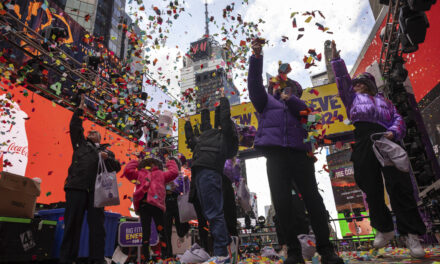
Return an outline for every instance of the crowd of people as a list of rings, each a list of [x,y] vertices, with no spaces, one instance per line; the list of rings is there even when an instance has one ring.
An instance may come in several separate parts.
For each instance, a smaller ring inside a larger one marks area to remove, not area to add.
[[[202,108],[200,126],[193,126],[188,117],[184,118],[186,142],[193,155],[190,165],[183,156],[177,157],[168,152],[161,156],[141,157],[126,164],[122,175],[135,184],[133,196],[134,210],[140,218],[143,232],[142,251],[142,260],[144,264],[151,259],[149,243],[151,220],[155,222],[160,241],[161,258],[173,257],[171,238],[173,223],[179,236],[183,237],[190,228],[188,223],[180,221],[178,200],[179,194],[189,189],[189,202],[193,204],[198,220],[199,247],[193,246],[194,250],[203,250],[212,257],[204,260],[208,263],[236,263],[240,240],[238,234],[236,200],[234,188],[241,182],[240,161],[237,157],[239,140],[235,124],[231,117],[229,102],[221,89],[220,101],[215,110],[214,126],[211,122],[209,109]],[[253,146],[266,156],[267,174],[272,201],[276,214],[276,226],[279,242],[286,246],[287,254],[284,263],[290,264],[305,263],[302,247],[299,237],[312,231],[316,240],[316,249],[323,264],[343,264],[329,238],[328,214],[317,186],[311,144],[305,140],[308,133],[300,121],[308,111],[308,105],[301,100],[302,88],[299,83],[287,77],[292,68],[287,64],[280,64],[278,75],[283,85],[270,83],[267,90],[263,84],[263,41],[257,39],[252,42],[253,55],[249,59],[248,87],[250,99],[259,115],[259,123]],[[418,239],[426,230],[418,211],[409,174],[391,166],[382,167],[373,152],[371,136],[377,133],[397,142],[405,135],[405,124],[393,104],[378,92],[374,77],[367,72],[351,79],[333,41],[332,46],[332,64],[340,96],[354,127],[355,142],[352,156],[356,183],[366,195],[372,226],[378,231],[372,246],[379,248],[386,246],[394,237],[394,226],[391,214],[384,201],[383,178],[396,217],[397,231],[403,236],[412,256],[420,258],[426,254]],[[93,263],[104,263],[104,209],[93,207],[95,178],[98,172],[98,160],[103,159],[108,171],[120,171],[121,167],[114,154],[102,144],[100,134],[92,129],[85,138],[81,117],[85,109],[83,96],[80,105],[73,115],[70,126],[70,135],[74,151],[65,186],[66,198],[65,229],[60,258],[62,263],[72,263],[78,255],[80,229],[84,212],[88,210],[88,221],[90,228],[90,257]],[[181,166],[191,167],[191,180],[181,174]]]

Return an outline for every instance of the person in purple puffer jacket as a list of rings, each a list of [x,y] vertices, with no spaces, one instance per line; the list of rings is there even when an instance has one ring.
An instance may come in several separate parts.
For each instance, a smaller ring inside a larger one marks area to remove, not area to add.
[[[347,115],[355,127],[354,133],[355,142],[351,159],[354,165],[354,174],[355,180],[360,189],[366,194],[371,222],[371,226],[378,231],[373,245],[377,248],[385,247],[394,237],[394,227],[391,214],[384,200],[384,194],[383,177],[389,197],[391,205],[397,221],[397,229],[400,235],[405,237],[405,242],[413,257],[423,257],[425,253],[417,236],[426,233],[426,228],[418,212],[409,173],[402,172],[393,166],[382,167],[374,154],[370,137],[374,133],[385,133],[386,138],[399,142],[405,135],[406,126],[402,118],[392,103],[379,93],[373,76],[368,73],[363,73],[352,79],[348,73],[345,63],[340,57],[333,40],[332,45],[333,60],[331,62],[340,96],[347,110]]]
[[[279,70],[280,78],[287,81],[287,86],[282,90],[275,87],[269,87],[269,94],[263,85],[262,73],[263,67],[262,42],[259,38],[252,42],[252,47],[254,54],[250,58],[248,81],[249,96],[255,108],[259,114],[258,121],[258,129],[254,143],[255,147],[263,152],[267,160],[267,174],[273,203],[281,229],[285,236],[288,249],[288,257],[284,263],[290,264],[305,263],[302,256],[301,245],[297,237],[299,231],[295,222],[293,197],[292,192],[297,185],[298,192],[302,194],[305,206],[310,215],[312,228],[316,236],[317,250],[320,255],[323,264],[344,264],[343,260],[337,256],[329,239],[330,233],[328,228],[326,210],[321,196],[318,191],[314,168],[314,159],[307,153],[311,151],[311,144],[303,142],[307,136],[307,132],[301,124],[301,112],[307,110],[305,102],[300,99],[302,92],[301,86],[296,82],[286,78],[290,68],[288,64],[282,64]]]

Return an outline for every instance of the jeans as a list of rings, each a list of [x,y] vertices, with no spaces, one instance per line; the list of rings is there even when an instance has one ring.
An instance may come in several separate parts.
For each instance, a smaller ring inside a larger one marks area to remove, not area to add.
[[[197,171],[196,181],[197,187],[197,194],[204,214],[207,220],[209,221],[211,234],[213,238],[213,250],[214,256],[227,256],[228,254],[227,246],[230,242],[230,239],[223,211],[222,179],[221,174],[214,170],[205,168],[202,168]]]

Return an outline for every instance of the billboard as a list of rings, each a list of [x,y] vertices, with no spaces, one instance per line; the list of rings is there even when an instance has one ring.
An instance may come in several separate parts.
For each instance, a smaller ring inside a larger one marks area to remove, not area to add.
[[[408,77],[409,77],[417,103],[440,82],[440,60],[436,59],[440,57],[440,50],[438,47],[438,43],[440,43],[440,27],[438,26],[440,23],[440,5],[432,5],[431,10],[427,11],[426,13],[430,26],[427,30],[425,41],[421,44],[419,44],[419,50],[413,53],[408,54],[404,54],[403,58],[406,60],[405,66],[409,73]],[[377,31],[373,31],[370,36],[352,71],[353,75],[354,75],[364,72],[367,67],[375,61],[379,61],[382,47],[382,42],[380,38],[380,33],[386,22],[386,16],[382,16],[376,21],[377,25]]]
[[[209,38],[206,38],[199,40],[190,44],[190,53],[193,61],[197,61],[203,59],[208,59],[211,54],[211,45],[210,40]]]
[[[68,169],[71,163],[73,152],[69,132],[69,124],[73,113],[66,109],[50,101],[19,86],[14,87],[5,84],[0,81],[0,155],[1,165],[0,169],[32,178],[41,178],[41,195],[37,198],[38,203],[50,203],[65,201],[65,193],[63,189]],[[135,158],[134,153],[141,150],[134,143],[88,120],[83,121],[85,131],[92,129],[100,131],[102,138],[102,142],[111,144],[110,150],[114,152],[123,167],[130,159]],[[122,205],[109,207],[107,209],[127,216],[130,215],[129,209],[131,202],[128,197],[132,196],[135,186],[124,178],[120,178],[122,171],[118,173],[119,193]],[[13,95],[12,100],[7,99],[6,93]]]
[[[328,137],[350,133],[353,129],[353,125],[348,125],[343,121],[347,119],[346,110],[341,100],[338,96],[338,92],[336,84],[329,84],[313,88],[314,92],[306,90],[303,94],[301,99],[307,101],[310,105],[316,109],[321,109],[322,120],[323,128],[317,131],[316,133],[321,134],[325,128],[325,133]],[[231,116],[237,123],[245,125],[251,125],[258,128],[258,114],[252,104],[251,102],[237,105],[231,107]],[[178,150],[188,158],[193,157],[185,142],[184,126],[185,122],[183,119],[179,119],[178,130]],[[200,114],[190,116],[190,121],[193,126],[201,123]],[[210,114],[212,124],[214,121],[214,110]],[[240,151],[246,149],[245,147],[240,147]]]

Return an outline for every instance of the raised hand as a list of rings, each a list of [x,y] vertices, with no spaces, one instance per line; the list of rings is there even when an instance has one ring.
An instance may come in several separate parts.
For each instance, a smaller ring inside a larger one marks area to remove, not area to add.
[[[331,45],[332,53],[332,57],[333,59],[337,59],[340,58],[340,50],[338,51],[336,47],[336,44],[334,40],[332,40]]]
[[[255,56],[257,57],[261,56],[262,48],[262,47],[264,43],[264,39],[258,38],[257,38],[253,40],[251,44],[252,45],[252,49]]]

